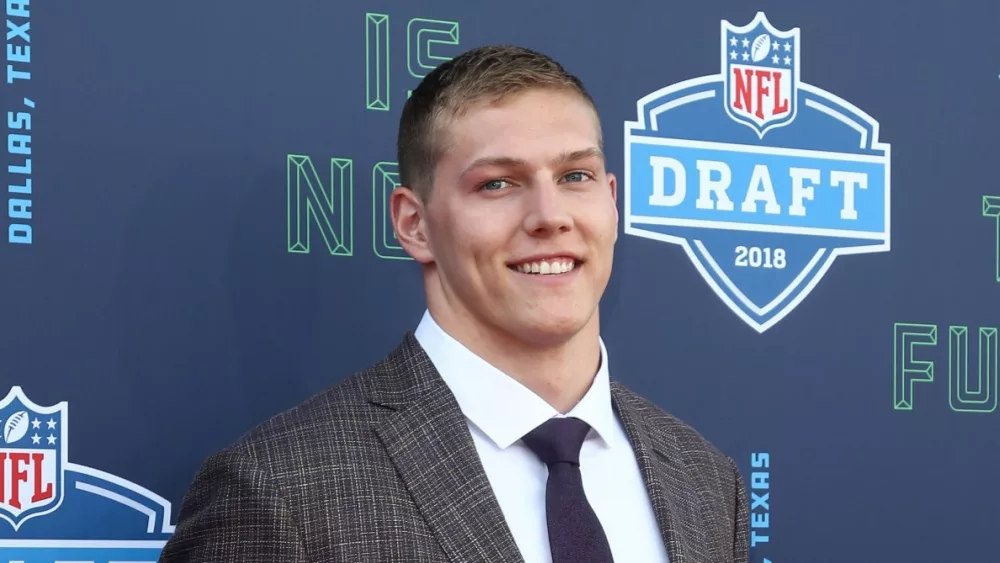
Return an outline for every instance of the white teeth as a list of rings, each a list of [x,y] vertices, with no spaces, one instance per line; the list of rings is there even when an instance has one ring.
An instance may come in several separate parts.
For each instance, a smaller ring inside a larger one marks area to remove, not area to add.
[[[575,268],[575,262],[571,260],[562,260],[558,261],[543,261],[519,264],[516,268],[519,272],[524,273],[547,275],[560,274],[568,272]]]

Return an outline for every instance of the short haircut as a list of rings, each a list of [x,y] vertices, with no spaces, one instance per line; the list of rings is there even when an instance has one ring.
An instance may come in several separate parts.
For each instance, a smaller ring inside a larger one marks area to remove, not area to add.
[[[434,170],[442,149],[442,125],[447,119],[459,116],[472,105],[480,102],[497,103],[507,96],[533,89],[551,89],[578,93],[597,112],[596,104],[579,79],[550,57],[530,49],[507,45],[490,45],[469,50],[437,67],[424,78],[405,103],[400,120],[397,142],[397,159],[401,185],[411,188],[425,203],[429,198],[434,179]]]

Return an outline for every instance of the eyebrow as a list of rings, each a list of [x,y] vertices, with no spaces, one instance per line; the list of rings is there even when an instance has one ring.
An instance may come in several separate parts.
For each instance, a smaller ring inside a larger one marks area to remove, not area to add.
[[[485,157],[476,160],[472,163],[464,170],[463,175],[477,168],[488,166],[513,167],[522,167],[527,165],[526,160],[508,157]],[[595,157],[604,160],[604,155],[602,150],[596,147],[592,147],[586,149],[564,152],[560,154],[554,159],[553,163],[559,165]]]

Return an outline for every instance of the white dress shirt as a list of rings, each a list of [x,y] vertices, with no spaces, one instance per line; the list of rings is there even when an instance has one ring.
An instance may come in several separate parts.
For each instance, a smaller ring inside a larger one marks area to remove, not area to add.
[[[521,437],[552,417],[563,416],[543,399],[472,352],[442,330],[426,311],[415,332],[415,336],[456,398],[465,416],[487,476],[517,545],[527,563],[551,563],[545,509],[545,496],[548,468],[520,441]],[[592,386],[582,400],[565,416],[580,418],[592,427],[581,449],[580,466],[585,492],[607,536],[615,561],[626,563],[666,562],[668,558],[652,506],[633,451],[624,430],[612,407],[606,347],[601,339],[601,363]]]

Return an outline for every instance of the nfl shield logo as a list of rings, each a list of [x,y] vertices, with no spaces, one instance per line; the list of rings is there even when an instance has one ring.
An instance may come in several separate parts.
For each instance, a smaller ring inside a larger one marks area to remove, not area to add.
[[[66,402],[46,407],[35,404],[25,395],[20,387],[14,386],[0,404],[0,511],[0,518],[10,523],[16,530],[28,519],[55,511],[62,502],[64,494],[64,470],[68,448],[66,423],[68,406]]]
[[[890,250],[890,145],[881,140],[879,122],[851,102],[800,79],[800,32],[776,30],[761,11],[748,25],[736,26],[722,20],[720,41],[706,44],[721,45],[721,64],[716,73],[675,82],[636,100],[636,121],[625,122],[624,233],[680,246],[716,295],[741,319],[760,333],[780,322],[810,294],[838,258]]]
[[[779,31],[770,24],[763,12],[759,12],[752,22],[744,26],[734,26],[727,21],[722,21],[722,72],[725,82],[726,110],[731,118],[754,129],[760,139],[770,129],[788,124],[794,120],[797,108],[797,89],[799,77],[799,30]]]

